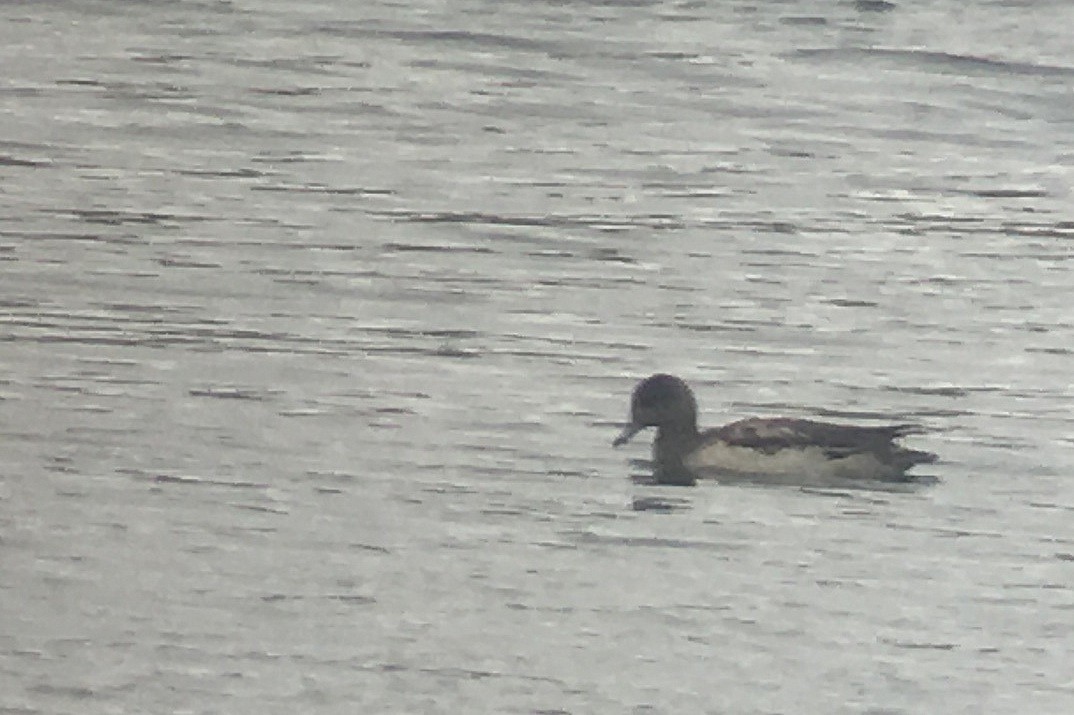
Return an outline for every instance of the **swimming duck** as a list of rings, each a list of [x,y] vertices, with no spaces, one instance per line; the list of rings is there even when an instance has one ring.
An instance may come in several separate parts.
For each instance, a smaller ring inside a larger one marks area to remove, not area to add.
[[[659,484],[690,486],[699,476],[742,476],[757,475],[784,481],[893,480],[911,479],[905,473],[915,465],[937,460],[936,454],[908,449],[895,443],[896,438],[923,431],[919,426],[908,424],[869,427],[828,423],[792,418],[748,418],[720,427],[700,432],[697,425],[697,403],[691,390],[680,378],[666,374],[656,374],[640,382],[633,391],[629,422],[612,444],[620,447],[645,427],[657,427],[653,448],[654,477]]]

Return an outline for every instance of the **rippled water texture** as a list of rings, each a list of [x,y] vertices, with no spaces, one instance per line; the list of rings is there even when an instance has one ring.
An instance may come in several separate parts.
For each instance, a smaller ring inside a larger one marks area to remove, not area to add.
[[[0,711],[7,713],[1074,713],[1074,385],[1074,94],[1073,5],[1063,2],[478,2],[67,2],[4,3],[0,36]],[[930,432],[909,442],[942,456],[924,470],[932,486],[886,491],[704,483],[689,490],[645,483],[646,434],[625,450],[610,449],[636,379],[656,371],[679,373],[696,389],[706,426],[753,414],[922,423]]]

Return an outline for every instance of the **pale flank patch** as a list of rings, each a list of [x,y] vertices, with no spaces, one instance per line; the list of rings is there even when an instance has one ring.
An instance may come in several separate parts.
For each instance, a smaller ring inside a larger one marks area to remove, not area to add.
[[[795,482],[801,479],[831,480],[840,479],[888,479],[899,476],[901,472],[892,466],[883,463],[870,453],[860,453],[832,459],[819,447],[794,448],[782,449],[770,455],[747,447],[732,446],[720,441],[714,441],[701,447],[686,458],[685,463],[688,468],[700,475],[718,478],[723,474],[731,476],[743,475],[793,478]]]

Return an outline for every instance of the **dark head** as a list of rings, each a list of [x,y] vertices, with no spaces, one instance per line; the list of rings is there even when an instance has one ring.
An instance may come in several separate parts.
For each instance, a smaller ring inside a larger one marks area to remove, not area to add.
[[[665,374],[656,374],[640,382],[634,390],[631,403],[630,421],[613,443],[614,447],[625,444],[637,433],[643,429],[651,426],[680,431],[692,436],[697,434],[697,406],[696,401],[689,387],[679,378]]]

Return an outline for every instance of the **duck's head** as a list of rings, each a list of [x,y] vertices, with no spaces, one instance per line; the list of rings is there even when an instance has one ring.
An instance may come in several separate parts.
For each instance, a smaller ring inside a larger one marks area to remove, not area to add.
[[[652,426],[659,428],[682,430],[692,434],[697,433],[697,403],[690,388],[679,378],[665,374],[655,374],[638,383],[633,392],[631,403],[630,420],[621,433],[613,442],[613,446],[619,446],[627,442],[642,429]]]

